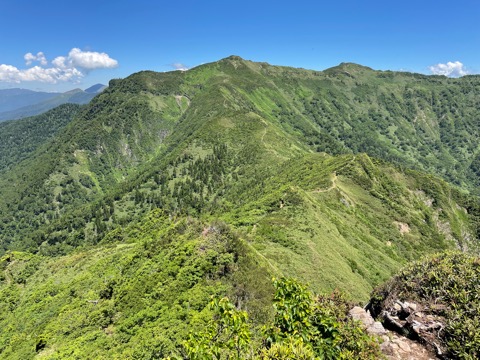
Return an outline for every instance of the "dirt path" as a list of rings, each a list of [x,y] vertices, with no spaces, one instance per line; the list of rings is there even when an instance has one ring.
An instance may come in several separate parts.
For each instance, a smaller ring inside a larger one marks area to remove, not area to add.
[[[337,183],[336,185],[337,177],[337,173],[338,172],[334,171],[331,179],[332,185],[326,189],[318,189],[313,191],[316,193],[321,193],[328,192],[332,190],[337,188]],[[351,160],[346,164],[343,166],[342,167],[342,168],[350,165],[351,164],[356,160],[356,156],[353,156]]]
[[[330,191],[336,188],[337,188],[336,182],[337,178],[336,172],[334,172],[331,179],[332,184],[329,188],[325,189],[320,189],[314,190],[314,192],[319,193],[329,192]]]
[[[261,138],[261,141],[266,148],[266,145],[264,139],[264,138],[267,133],[267,129],[268,125],[264,122],[265,128],[264,127],[264,132]]]
[[[15,260],[10,263],[9,263],[4,271],[5,277],[5,281],[7,286],[11,284],[12,280],[12,277],[10,273],[9,269],[14,263],[15,265],[16,260]]]
[[[267,144],[264,139],[267,133],[267,130],[269,126],[267,122],[262,118],[260,118],[265,127],[263,133],[261,137],[261,142],[267,151],[280,158],[285,158],[276,152],[271,146],[267,145]]]

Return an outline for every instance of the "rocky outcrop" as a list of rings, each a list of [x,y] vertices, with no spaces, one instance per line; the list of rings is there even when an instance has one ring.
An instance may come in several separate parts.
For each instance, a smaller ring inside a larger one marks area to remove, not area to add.
[[[382,337],[383,342],[380,346],[383,353],[388,360],[436,360],[437,356],[423,345],[417,342],[387,330],[387,334]]]
[[[417,341],[410,339],[404,335],[410,334],[409,327],[404,326],[410,322],[405,320],[404,316],[399,317],[398,314],[407,314],[416,330],[413,330],[415,334],[419,334],[423,331],[435,328],[437,322],[429,323],[427,317],[423,319],[421,311],[416,318],[414,315],[418,306],[413,303],[404,303],[398,302],[395,307],[397,312],[393,315],[387,312],[384,314],[383,321],[390,330],[386,330],[382,323],[374,320],[369,310],[356,306],[349,311],[349,315],[355,320],[360,321],[368,334],[378,337],[382,351],[388,360],[432,360],[437,359],[436,353],[430,348]],[[419,335],[416,340],[422,340]],[[424,322],[419,321],[424,319]]]
[[[439,339],[440,332],[445,328],[445,320],[442,314],[446,306],[433,304],[427,305],[421,305],[414,302],[402,301],[396,299],[384,303],[383,308],[377,309],[375,314],[382,322],[386,328],[411,339],[418,341],[439,357],[444,356],[444,350]]]

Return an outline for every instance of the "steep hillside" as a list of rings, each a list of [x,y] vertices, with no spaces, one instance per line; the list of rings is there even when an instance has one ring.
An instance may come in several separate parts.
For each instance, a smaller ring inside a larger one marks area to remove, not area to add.
[[[345,120],[372,107],[380,108],[379,102],[363,101],[357,106],[352,89],[361,85],[353,83],[346,85],[354,77],[393,89],[406,85],[416,86],[418,78],[409,74],[395,74],[394,81],[384,74],[351,64],[345,64],[322,73],[279,67],[245,61],[237,57],[231,57],[215,63],[204,65],[187,72],[156,73],[142,72],[123,80],[115,80],[51,142],[0,178],[0,189],[5,200],[2,206],[3,223],[0,237],[4,248],[36,248],[47,239],[49,244],[67,244],[71,247],[99,241],[106,232],[145,210],[139,203],[163,207],[173,212],[197,215],[217,213],[236,200],[223,194],[237,194],[269,179],[288,161],[318,150],[334,153],[354,151],[337,139],[353,129],[354,121],[346,125]],[[343,107],[346,115],[316,115],[308,109],[315,97],[330,103],[326,108]],[[362,127],[355,134],[371,144],[383,146],[377,134],[381,127],[379,122],[370,134]],[[321,127],[327,123],[336,126],[342,122],[345,130],[343,135],[335,128]],[[408,118],[402,115],[391,120],[407,126]],[[453,80],[433,78],[434,82],[457,85]],[[416,165],[421,165],[419,152],[413,152]],[[84,228],[70,225],[75,218],[75,224],[93,224]],[[456,242],[463,242],[461,233],[456,231]],[[374,94],[366,92],[366,96],[378,98],[378,88]],[[419,78],[428,85],[431,78]],[[398,107],[407,106],[404,101],[398,101]],[[374,118],[365,117],[364,125]],[[469,102],[460,105],[468,108]],[[394,151],[393,144],[387,150]],[[421,188],[410,191],[425,191]]]
[[[1,213],[16,212],[18,233],[31,232],[31,228],[18,225],[19,217],[26,217],[39,226],[61,216],[70,209],[97,198],[134,174],[157,167],[160,174],[168,165],[170,173],[182,158],[182,152],[189,147],[193,160],[211,153],[213,145],[227,145],[231,156],[230,177],[241,172],[246,179],[258,172],[267,173],[287,159],[313,151],[325,151],[332,153],[366,151],[347,135],[353,132],[358,141],[370,144],[373,155],[389,159],[396,150],[394,141],[385,148],[385,136],[378,137],[382,127],[379,118],[374,116],[371,110],[393,114],[379,102],[379,91],[394,91],[406,86],[419,86],[417,77],[407,74],[395,74],[392,79],[384,74],[354,65],[346,64],[323,73],[279,67],[245,61],[236,56],[215,63],[204,65],[187,72],[156,73],[142,72],[123,80],[112,81],[109,88],[97,97],[76,120],[49,145],[0,179],[0,188],[10,208]],[[476,153],[476,131],[466,119],[458,118],[455,123],[471,126],[467,131],[472,141],[462,141],[470,147],[463,152],[457,167],[444,163],[443,172],[472,167],[471,162]],[[438,163],[439,159],[412,150],[411,155],[396,158],[399,162],[421,166],[428,159]],[[390,114],[392,126],[421,133],[414,129],[415,123],[402,110],[397,117]],[[431,78],[420,78],[424,85],[432,87],[439,81],[439,91],[449,84],[453,88],[462,87],[464,79],[454,80]],[[363,101],[355,93],[363,82],[376,84],[374,92],[363,91]],[[471,100],[458,104],[473,114],[477,111],[470,103],[475,100],[474,83]],[[397,97],[396,107],[408,108],[408,101]],[[397,130],[410,140],[414,138],[403,131]],[[467,78],[464,82],[475,82],[478,78]],[[413,145],[423,144],[419,136]],[[153,160],[152,165],[145,165],[148,160]]]
[[[415,259],[422,254],[453,248],[471,248],[476,245],[472,240],[473,231],[466,210],[458,205],[462,196],[443,182],[414,172],[403,173],[388,165],[374,160],[363,154],[332,157],[325,155],[311,155],[287,162],[277,174],[248,189],[233,189],[230,206],[226,211],[225,221],[244,229],[250,236],[254,247],[281,273],[308,281],[315,289],[332,291],[337,288],[353,295],[357,299],[365,299],[374,285],[384,281],[403,263]]]
[[[247,62],[232,58],[233,71],[239,75],[238,79],[255,76],[258,80],[246,90],[248,97],[253,100],[256,110],[260,110],[280,123],[284,128],[293,130],[317,151],[325,151],[330,153],[361,152],[402,165],[434,173],[453,183],[474,191],[478,182],[477,159],[479,152],[478,138],[480,129],[478,124],[480,95],[480,76],[466,76],[459,79],[449,79],[445,77],[374,70],[354,64],[345,63],[322,72],[318,72],[270,66],[266,64]]]
[[[0,123],[0,172],[5,171],[26,158],[34,152],[41,146],[57,135],[73,118],[80,111],[81,106],[73,104],[66,104],[60,106],[41,115],[14,121],[9,121]]]
[[[171,220],[159,210],[142,219],[141,223],[133,224],[124,229],[125,242],[108,245],[57,258],[14,252],[0,258],[0,323],[3,330],[0,336],[0,355],[1,359],[116,358],[126,359],[159,358],[171,354],[192,329],[200,330],[211,316],[208,305],[211,296],[226,296],[255,314],[257,325],[266,319],[268,311],[266,304],[272,289],[267,273],[257,261],[251,258],[240,239],[224,223],[211,223],[207,234],[202,224],[191,220]]]

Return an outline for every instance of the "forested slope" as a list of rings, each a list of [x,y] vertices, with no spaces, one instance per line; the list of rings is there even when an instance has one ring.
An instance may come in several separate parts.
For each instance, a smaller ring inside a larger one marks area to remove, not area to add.
[[[66,104],[37,116],[14,121],[9,121],[0,123],[0,171],[5,171],[28,157],[40,147],[56,136],[73,118],[79,112],[82,106],[73,104]]]

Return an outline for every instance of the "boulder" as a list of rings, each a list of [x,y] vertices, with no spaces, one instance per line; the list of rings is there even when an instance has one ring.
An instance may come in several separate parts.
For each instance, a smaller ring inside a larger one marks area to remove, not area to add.
[[[350,310],[349,313],[352,318],[361,322],[368,333],[372,335],[376,335],[380,336],[385,334],[386,332],[383,326],[380,322],[376,322],[373,318],[370,313],[361,307],[356,306]]]

